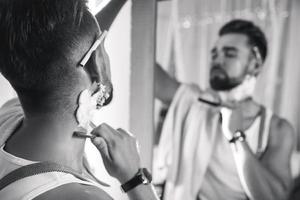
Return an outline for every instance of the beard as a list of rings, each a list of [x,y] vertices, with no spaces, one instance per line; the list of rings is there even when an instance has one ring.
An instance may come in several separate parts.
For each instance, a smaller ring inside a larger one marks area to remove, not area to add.
[[[223,91],[230,90],[236,87],[242,83],[242,80],[230,78],[228,74],[224,69],[219,66],[213,66],[210,71],[210,84],[211,88],[217,91]]]

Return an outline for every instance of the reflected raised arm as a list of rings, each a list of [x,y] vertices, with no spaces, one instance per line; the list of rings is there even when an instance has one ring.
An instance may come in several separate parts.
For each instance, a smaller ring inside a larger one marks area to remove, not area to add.
[[[180,84],[176,79],[171,77],[167,72],[163,70],[161,66],[158,64],[156,64],[155,69],[155,97],[167,104],[170,104],[176,92],[180,85]]]

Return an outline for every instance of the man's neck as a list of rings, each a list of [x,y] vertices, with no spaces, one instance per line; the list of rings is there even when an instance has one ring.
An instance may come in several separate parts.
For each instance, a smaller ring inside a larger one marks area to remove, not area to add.
[[[236,127],[241,130],[245,130],[249,128],[254,122],[256,119],[261,113],[261,108],[262,106],[254,101],[253,99],[245,99],[247,100],[240,101],[235,108],[232,109],[231,122],[231,126]]]
[[[254,101],[253,98],[248,98],[244,100],[243,100],[239,102],[238,101],[238,106],[241,110],[243,114],[243,116],[252,117],[254,117],[255,118],[261,110],[261,105]]]
[[[37,161],[50,161],[71,167],[78,171],[82,171],[82,161],[85,141],[82,139],[73,137],[73,132],[76,130],[77,124],[73,115],[69,115],[65,113],[63,114],[45,114],[32,116],[25,118],[21,126],[7,142],[5,150],[14,155],[28,160]]]

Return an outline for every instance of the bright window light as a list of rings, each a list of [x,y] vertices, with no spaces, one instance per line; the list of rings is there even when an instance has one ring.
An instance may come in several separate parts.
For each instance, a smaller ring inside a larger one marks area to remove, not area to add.
[[[105,7],[110,1],[111,0],[89,0],[88,2],[88,6],[90,9],[92,13],[92,14],[96,14],[97,13]]]

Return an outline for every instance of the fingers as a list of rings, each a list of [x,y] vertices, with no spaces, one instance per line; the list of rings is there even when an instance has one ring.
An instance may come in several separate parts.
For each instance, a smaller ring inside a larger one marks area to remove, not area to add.
[[[134,138],[134,135],[132,133],[128,132],[121,128],[118,128],[117,131],[123,136],[129,136]]]
[[[93,140],[95,145],[103,150],[108,151],[108,154],[112,149],[116,148],[115,147],[118,143],[122,143],[122,140],[127,140],[135,144],[133,145],[137,145],[137,143],[135,137],[130,133],[120,128],[116,130],[107,124],[104,123],[94,129],[91,133],[91,134],[96,136],[97,137]],[[97,138],[101,138],[101,140],[99,139]]]
[[[232,112],[230,109],[224,107],[222,108],[221,108],[222,124],[221,124],[224,136],[229,140],[233,137],[232,136],[230,129],[229,130],[230,119]]]
[[[136,143],[136,139],[133,134],[124,130],[125,129],[118,128],[117,130],[121,137],[127,139],[131,140],[132,142]]]
[[[95,137],[100,137],[104,139],[109,146],[114,146],[116,141],[117,140],[121,137],[120,136],[116,131],[115,129],[114,129],[110,126],[104,123],[92,130],[91,134],[97,136]]]
[[[111,156],[109,152],[107,143],[106,142],[103,138],[99,137],[95,137],[95,138],[91,140],[94,145],[96,146],[100,153],[102,157],[102,158],[111,160]]]
[[[119,181],[127,181],[137,170],[140,166],[140,159],[136,140],[131,134],[124,130],[120,128],[116,130],[106,124],[102,124],[94,129],[91,133],[92,135],[96,136],[92,141],[95,146],[97,147],[100,152],[104,162],[104,164],[110,175],[119,179]]]
[[[118,130],[120,134],[123,134],[123,136],[128,137],[131,141],[135,145],[138,152],[140,155],[140,147],[138,142],[134,135],[132,133],[128,132],[123,129],[119,128],[120,129],[116,129]]]
[[[94,130],[90,133],[98,137],[102,137],[106,140],[109,141],[113,140],[117,138],[127,137],[131,137],[134,138],[133,134],[128,132],[123,129],[119,128],[116,130],[107,124],[104,123],[99,126],[93,129]]]

